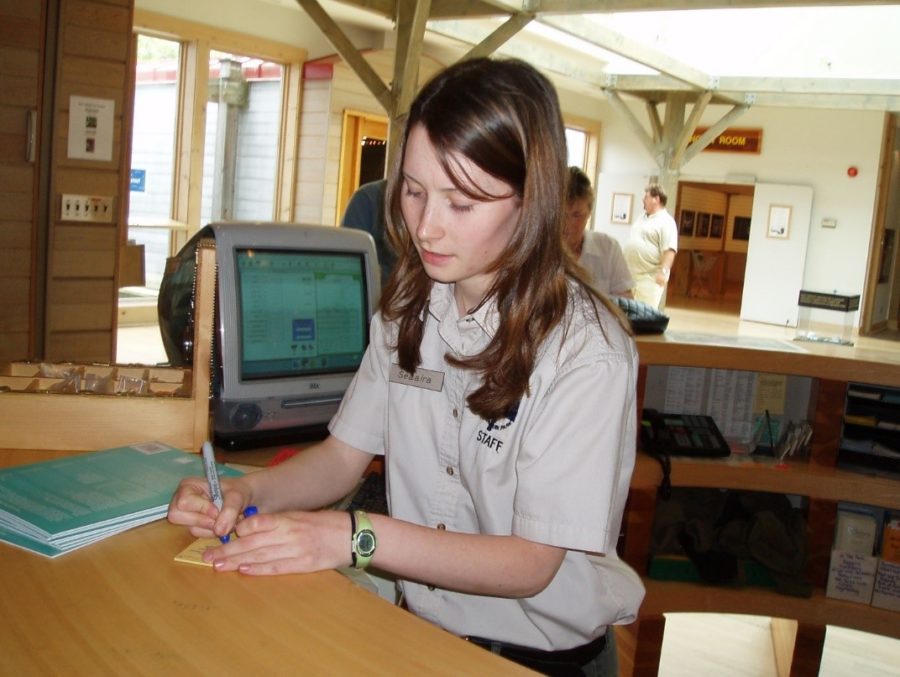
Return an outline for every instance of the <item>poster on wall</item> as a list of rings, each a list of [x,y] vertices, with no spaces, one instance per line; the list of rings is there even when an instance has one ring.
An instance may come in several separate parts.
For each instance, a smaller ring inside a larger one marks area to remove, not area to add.
[[[72,95],[70,99],[68,141],[68,158],[102,161],[111,161],[113,148],[114,109],[115,100],[83,97]]]

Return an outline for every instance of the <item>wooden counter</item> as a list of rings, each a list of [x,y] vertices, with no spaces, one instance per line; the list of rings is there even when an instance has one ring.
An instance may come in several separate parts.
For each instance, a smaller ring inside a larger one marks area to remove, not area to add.
[[[647,592],[638,621],[627,629],[633,640],[630,645],[634,675],[657,675],[666,612],[741,613],[773,617],[773,644],[778,664],[790,670],[792,675],[817,675],[826,625],[836,625],[900,638],[900,614],[867,605],[833,599],[824,596],[838,501],[852,501],[900,511],[900,481],[836,468],[836,463],[848,382],[900,387],[900,352],[826,343],[667,331],[664,335],[638,337],[640,359],[639,398],[643,398],[648,366],[673,366],[738,370],[811,377],[814,383],[809,416],[813,431],[808,459],[780,465],[771,459],[733,456],[725,459],[671,458],[671,486],[761,491],[806,496],[808,553],[804,576],[815,586],[811,599],[798,598],[755,587],[733,588],[644,578]],[[639,452],[624,522],[623,558],[646,577],[661,469],[657,461]]]
[[[533,674],[527,670],[468,643],[379,598],[335,572],[252,578],[235,573],[217,574],[210,568],[175,563],[172,558],[193,540],[185,529],[160,521],[115,536],[52,560],[0,543],[0,613],[4,620],[0,640],[0,663],[3,674],[132,675],[254,675],[423,674],[446,675],[477,674]],[[0,467],[42,459],[39,452],[0,451]]]
[[[900,352],[816,342],[679,332],[669,332],[661,335],[638,336],[638,346],[641,365],[679,366],[745,370],[790,375],[808,376],[839,381],[855,381],[879,385],[900,387]]]

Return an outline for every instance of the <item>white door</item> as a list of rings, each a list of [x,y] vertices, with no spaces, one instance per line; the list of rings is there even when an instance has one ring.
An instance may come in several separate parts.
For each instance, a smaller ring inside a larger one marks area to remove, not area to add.
[[[793,327],[797,326],[799,294],[803,281],[810,223],[813,192],[812,187],[774,184],[756,184],[752,210],[750,234],[740,315],[741,319]]]

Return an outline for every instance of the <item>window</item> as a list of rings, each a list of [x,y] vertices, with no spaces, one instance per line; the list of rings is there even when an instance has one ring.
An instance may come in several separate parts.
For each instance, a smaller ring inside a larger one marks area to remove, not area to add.
[[[164,272],[166,258],[176,253],[192,234],[210,221],[227,219],[269,221],[290,221],[292,217],[299,127],[300,67],[306,57],[305,50],[135,9],[136,59],[129,212],[129,238],[145,245],[146,289],[126,289],[124,294],[149,297],[153,304]]]
[[[128,238],[144,246],[146,291],[135,289],[122,292],[124,297],[154,295],[158,291],[164,270],[166,258],[170,255],[170,231],[165,225],[172,217],[172,196],[174,183],[175,139],[178,111],[178,83],[180,44],[176,41],[142,35],[137,36],[137,55],[135,79],[134,110],[131,149],[131,179],[128,221],[129,225]]]
[[[567,166],[576,166],[584,170],[586,161],[588,136],[584,130],[569,127],[565,127],[565,133],[567,148]]]
[[[204,153],[201,223],[225,220],[272,221],[275,217],[274,207],[281,113],[282,78],[283,68],[277,64],[247,56],[215,51],[211,53]]]

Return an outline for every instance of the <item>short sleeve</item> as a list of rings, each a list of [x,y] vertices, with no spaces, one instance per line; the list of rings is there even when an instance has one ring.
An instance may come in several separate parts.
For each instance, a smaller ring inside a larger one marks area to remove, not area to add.
[[[362,361],[342,400],[341,405],[329,424],[329,432],[344,443],[371,454],[383,455],[385,451],[384,438],[384,428],[386,417],[390,355],[386,333],[380,314],[376,314],[371,323],[370,332],[370,342]]]

